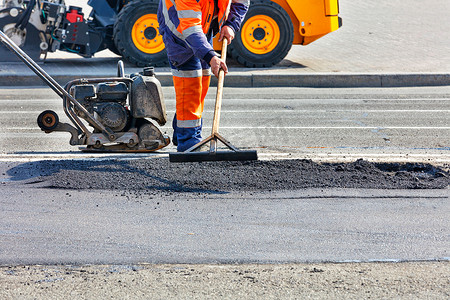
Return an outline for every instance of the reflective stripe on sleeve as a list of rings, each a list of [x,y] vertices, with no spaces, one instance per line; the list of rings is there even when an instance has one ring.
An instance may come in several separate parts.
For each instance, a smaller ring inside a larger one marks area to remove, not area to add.
[[[161,1],[163,5],[163,9],[162,10],[165,22],[170,31],[177,37],[183,40],[184,40],[184,38],[182,34],[178,31],[176,27],[170,19],[168,12],[167,6],[165,1]],[[171,1],[175,7],[176,7],[174,1]]]
[[[199,25],[194,25],[196,26],[192,26],[184,30],[182,34],[183,34],[183,36],[187,37],[191,35],[196,33],[200,33],[203,34],[203,30],[201,26]]]
[[[170,19],[168,12],[167,6],[165,2],[166,1],[162,1],[163,7],[163,9],[162,9],[165,22],[170,31],[177,37],[184,41],[185,41],[185,37],[186,37],[196,32],[204,33],[201,27],[202,26],[195,26],[187,28],[183,33],[180,33],[177,29],[177,28],[174,24]],[[184,12],[188,15],[189,10],[186,10],[178,12],[180,15],[180,12]],[[173,0],[170,1],[177,7],[176,6]],[[201,12],[199,12],[200,16],[200,21],[201,19]],[[193,14],[196,11],[192,11]]]
[[[182,11],[178,11],[178,16],[180,19],[183,18],[191,18],[202,19],[202,13],[200,11],[188,10],[180,10]]]

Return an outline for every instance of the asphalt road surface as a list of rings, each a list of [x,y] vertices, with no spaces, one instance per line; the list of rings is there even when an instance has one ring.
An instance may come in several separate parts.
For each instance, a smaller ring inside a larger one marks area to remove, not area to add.
[[[150,195],[119,191],[83,190],[79,191],[38,188],[39,184],[3,184],[1,200],[0,239],[0,264],[129,264],[152,263],[267,263],[369,261],[429,261],[450,259],[448,234],[450,209],[447,190],[394,191],[372,190],[329,190],[319,189],[262,193],[232,193],[217,195],[170,193],[162,192]]]
[[[442,162],[449,161],[450,111],[450,87],[424,87],[418,88],[353,89],[267,88],[229,88],[225,90],[220,131],[226,138],[239,147],[257,149],[263,158],[275,153],[280,157],[295,157],[321,159],[321,160],[366,158],[367,159]],[[44,134],[36,125],[37,115],[44,110],[49,109],[56,110],[62,121],[69,122],[62,111],[62,101],[48,88],[14,89],[0,89],[0,152],[3,158],[21,157],[29,159],[33,157],[78,157],[82,156],[77,147],[69,146],[69,133]],[[209,133],[216,89],[212,88],[206,101],[204,129],[205,136]],[[163,88],[170,120],[173,116],[175,102],[172,88]],[[170,121],[162,130],[171,136]],[[169,146],[162,151],[173,151],[175,147]]]
[[[43,134],[35,124],[35,117],[44,109],[55,109],[64,120],[60,101],[49,89],[35,88],[31,89],[0,89],[1,203],[0,264],[41,263],[49,264],[86,263],[129,263],[150,262],[159,263],[276,262],[448,260],[450,245],[448,239],[449,190],[401,190],[323,189],[253,192],[246,191],[221,194],[159,192],[143,193],[132,191],[49,189],[38,177],[12,181],[8,170],[24,162],[45,159],[99,159],[103,156],[82,154],[68,144],[69,135],[62,133]],[[238,146],[245,148],[257,148],[263,159],[294,157],[321,160],[350,160],[361,157],[376,160],[414,160],[448,165],[450,126],[450,87],[434,88],[370,89],[226,89],[222,118],[222,133]],[[174,111],[174,96],[171,89],[164,89],[169,115]],[[205,127],[211,123],[211,111],[214,95],[213,89],[207,100]],[[116,156],[115,159],[152,158],[148,155]],[[170,134],[170,128],[166,126],[163,130]]]

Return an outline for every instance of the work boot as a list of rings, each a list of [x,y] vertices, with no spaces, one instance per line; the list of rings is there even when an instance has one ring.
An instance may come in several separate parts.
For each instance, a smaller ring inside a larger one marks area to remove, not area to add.
[[[202,136],[201,136],[203,120],[200,120],[200,126],[189,128],[178,127],[177,122],[177,115],[175,114],[172,122],[173,132],[173,137],[172,141],[175,146],[177,146],[177,152],[183,152],[200,142],[202,140]]]
[[[189,128],[182,128],[178,127],[176,131],[177,141],[177,151],[179,152],[183,152],[200,142],[202,140],[201,131],[201,126],[197,126],[199,127]]]

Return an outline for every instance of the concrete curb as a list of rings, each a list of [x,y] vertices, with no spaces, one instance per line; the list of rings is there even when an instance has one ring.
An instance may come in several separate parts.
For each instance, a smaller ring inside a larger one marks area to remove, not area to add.
[[[273,75],[260,75],[253,77],[252,87],[263,87],[267,86],[276,87],[333,87],[349,88],[358,87],[400,87],[423,86],[441,86],[450,85],[450,74],[333,74],[305,74],[291,75],[285,74],[281,76]]]
[[[450,85],[450,74],[428,73],[423,73],[363,74],[341,73],[304,73],[300,74],[288,73],[281,73],[273,72],[272,74],[244,72],[232,72],[226,77],[225,84],[226,87],[303,87],[326,88],[388,87],[436,86],[445,86]],[[23,75],[15,74],[0,74],[0,86],[45,86],[46,84],[38,77],[34,74],[27,74]],[[71,80],[82,78],[92,78],[111,77],[112,73],[78,74],[69,75],[63,74],[49,74],[62,85]],[[157,77],[163,86],[173,86],[171,72],[157,72]],[[217,81],[214,77],[212,81],[212,86],[217,85]],[[270,73],[269,69],[266,73]]]

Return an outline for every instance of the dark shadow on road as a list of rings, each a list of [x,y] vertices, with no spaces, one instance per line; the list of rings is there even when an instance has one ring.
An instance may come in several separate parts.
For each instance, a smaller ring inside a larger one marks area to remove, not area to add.
[[[8,170],[6,175],[10,176],[9,181],[28,181],[29,183],[40,182],[48,182],[49,187],[67,189],[116,189],[120,190],[137,189],[136,184],[139,184],[139,190],[149,190],[196,193],[219,194],[224,194],[226,192],[204,188],[188,187],[175,180],[171,180],[164,177],[165,169],[158,172],[150,172],[135,166],[131,165],[131,161],[109,159],[100,161],[90,160],[47,160],[23,163]]]

